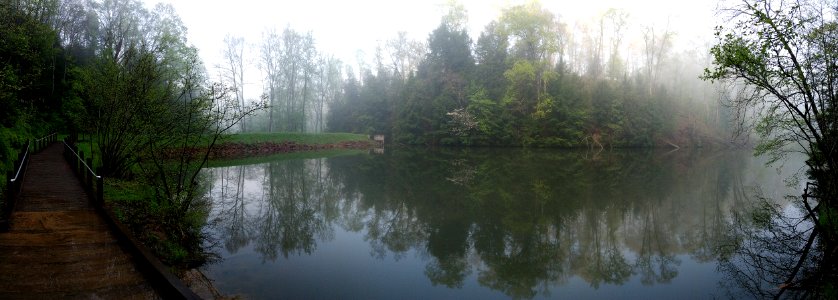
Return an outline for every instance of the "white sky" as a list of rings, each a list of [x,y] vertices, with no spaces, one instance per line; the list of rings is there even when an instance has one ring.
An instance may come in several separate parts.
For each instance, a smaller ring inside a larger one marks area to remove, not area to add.
[[[378,43],[395,37],[398,31],[406,31],[412,39],[426,40],[431,31],[439,25],[446,0],[281,0],[277,1],[255,0],[144,0],[150,10],[157,2],[172,3],[188,29],[188,41],[198,48],[211,76],[216,76],[215,66],[221,63],[224,35],[231,34],[244,37],[247,43],[256,44],[261,42],[262,33],[274,27],[279,32],[288,25],[299,32],[312,31],[319,51],[333,54],[346,63],[355,65],[359,49],[370,57]],[[668,26],[677,33],[676,42],[681,48],[704,44],[696,40],[705,40],[712,36],[714,21],[713,9],[718,0],[542,0],[540,4],[550,10],[571,27],[578,22],[592,20],[609,8],[623,9],[629,13],[631,26],[647,25]],[[486,24],[498,17],[502,8],[527,2],[526,0],[460,0],[468,12],[470,37],[475,41]],[[259,95],[261,86],[257,68],[254,62],[244,79],[254,87],[246,90],[247,94]],[[248,56],[253,61],[259,56],[253,51]]]

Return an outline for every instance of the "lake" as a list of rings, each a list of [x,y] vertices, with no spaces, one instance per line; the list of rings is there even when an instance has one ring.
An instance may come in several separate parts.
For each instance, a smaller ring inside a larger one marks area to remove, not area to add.
[[[613,298],[723,298],[737,294],[737,288],[719,267],[718,259],[742,243],[736,222],[752,210],[758,197],[781,207],[791,207],[783,196],[800,193],[799,185],[787,184],[787,178],[801,168],[803,159],[792,159],[779,166],[766,167],[764,159],[753,157],[749,151],[707,151],[615,150],[596,153],[582,150],[449,148],[436,150],[397,149],[378,154],[357,153],[312,159],[293,159],[280,156],[262,163],[205,169],[212,206],[205,231],[213,240],[211,247],[222,259],[202,269],[222,293],[254,299],[298,298],[403,299]]]

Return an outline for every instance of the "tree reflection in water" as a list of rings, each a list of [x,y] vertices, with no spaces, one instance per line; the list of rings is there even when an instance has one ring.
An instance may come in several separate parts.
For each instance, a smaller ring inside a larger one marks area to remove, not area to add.
[[[790,202],[799,205],[784,207],[770,202],[755,191],[753,206],[748,210],[736,215],[736,221],[730,230],[739,236],[737,243],[720,246],[720,268],[727,276],[726,284],[729,288],[731,297],[751,296],[757,298],[827,299],[835,297],[835,267],[834,262],[835,250],[824,249],[820,242],[819,228],[814,223],[809,212],[811,208],[805,209],[799,197],[791,197]]]
[[[246,208],[246,201],[250,199],[245,197],[245,190],[244,186],[245,178],[245,170],[247,166],[234,167],[218,169],[220,173],[218,177],[220,190],[220,196],[213,199],[215,208],[223,208],[226,210],[221,213],[227,226],[223,226],[224,246],[226,250],[233,253],[237,251],[242,247],[247,245],[252,237],[252,228],[245,224],[254,218],[248,212]]]
[[[375,156],[364,155],[318,159],[275,161],[266,164],[209,169],[215,179],[211,190],[217,235],[231,254],[251,243],[264,262],[315,251],[318,242],[334,240],[334,228],[361,233],[370,247],[372,257],[399,259],[413,250],[425,257],[424,274],[432,284],[453,288],[462,288],[467,278],[474,277],[479,284],[520,299],[551,295],[551,287],[566,285],[573,276],[584,280],[592,287],[624,284],[636,277],[644,285],[668,284],[679,275],[683,254],[701,263],[722,259],[721,269],[729,274],[727,285],[755,280],[746,262],[748,248],[760,243],[752,237],[766,236],[761,228],[774,228],[773,223],[759,218],[746,218],[755,211],[744,193],[756,182],[748,180],[746,152],[699,153],[682,151],[667,154],[652,152],[607,152],[590,160],[584,151],[449,149],[435,152],[401,150]],[[762,284],[757,291],[765,291],[770,284]],[[765,252],[754,251],[752,256],[761,257]]]

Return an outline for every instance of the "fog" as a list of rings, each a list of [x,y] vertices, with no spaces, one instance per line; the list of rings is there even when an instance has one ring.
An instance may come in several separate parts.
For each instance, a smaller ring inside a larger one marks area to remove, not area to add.
[[[199,49],[200,55],[211,74],[216,75],[215,67],[224,64],[223,53],[225,35],[242,37],[249,45],[247,63],[246,98],[255,99],[263,92],[263,83],[259,71],[255,47],[262,39],[266,31],[273,29],[280,31],[286,27],[313,34],[318,50],[334,55],[346,64],[353,64],[357,72],[359,63],[368,63],[373,60],[377,46],[395,37],[399,31],[405,31],[410,39],[425,41],[445,13],[447,1],[387,0],[338,1],[334,0],[290,1],[269,1],[249,0],[227,1],[177,0],[144,0],[149,9],[158,3],[172,4],[188,29],[187,40]],[[642,49],[642,28],[649,27],[668,29],[675,34],[672,43],[675,51],[708,47],[716,24],[715,9],[719,0],[678,1],[653,0],[595,0],[591,1],[541,1],[541,5],[558,16],[558,21],[577,29],[592,28],[610,8],[625,12],[628,18],[625,33],[625,54],[638,56]],[[487,23],[498,18],[502,9],[532,1],[490,0],[460,0],[467,12],[469,36],[475,41]]]

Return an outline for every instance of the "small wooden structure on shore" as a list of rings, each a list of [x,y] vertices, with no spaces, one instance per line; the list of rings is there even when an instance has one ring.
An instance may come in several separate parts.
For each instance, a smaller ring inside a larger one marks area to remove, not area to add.
[[[384,144],[385,140],[385,136],[382,134],[373,134],[375,135],[370,135],[370,139],[371,139],[377,143],[380,144]]]
[[[375,144],[371,152],[371,153],[376,154],[383,154],[384,152],[385,135],[381,134],[374,134],[369,136],[369,137],[374,143]]]

